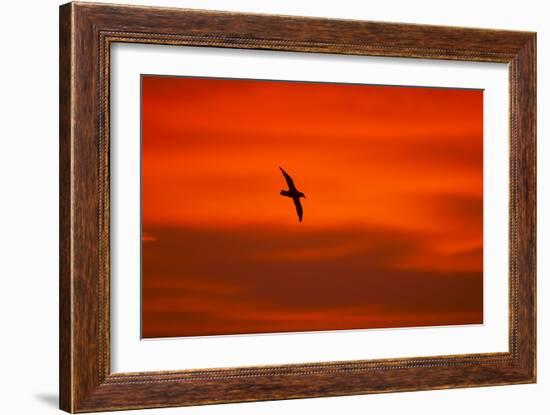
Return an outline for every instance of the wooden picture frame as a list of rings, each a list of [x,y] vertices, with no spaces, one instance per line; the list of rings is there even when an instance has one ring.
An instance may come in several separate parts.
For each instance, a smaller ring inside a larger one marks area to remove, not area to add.
[[[60,408],[69,412],[83,412],[328,396],[527,383],[536,381],[536,318],[535,314],[536,220],[536,33],[311,18],[79,3],[70,3],[60,7]],[[109,248],[109,79],[110,45],[116,42],[271,50],[506,63],[509,67],[510,139],[509,352],[413,358],[295,364],[276,366],[135,373],[110,373]]]

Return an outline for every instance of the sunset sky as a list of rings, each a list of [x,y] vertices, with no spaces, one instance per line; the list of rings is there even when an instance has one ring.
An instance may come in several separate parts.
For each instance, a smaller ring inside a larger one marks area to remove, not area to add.
[[[483,92],[476,90],[150,76],[142,76],[142,337],[163,337],[482,323],[483,316]],[[303,222],[299,223],[292,201],[278,193],[287,186],[278,166],[290,173],[299,191],[305,192]]]

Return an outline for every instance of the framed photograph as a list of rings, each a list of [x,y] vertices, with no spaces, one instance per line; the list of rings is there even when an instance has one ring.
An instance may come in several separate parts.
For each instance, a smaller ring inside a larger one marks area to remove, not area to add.
[[[60,7],[60,407],[69,413],[527,383],[536,382],[535,266],[536,254],[536,34],[525,32],[81,3],[70,3]]]

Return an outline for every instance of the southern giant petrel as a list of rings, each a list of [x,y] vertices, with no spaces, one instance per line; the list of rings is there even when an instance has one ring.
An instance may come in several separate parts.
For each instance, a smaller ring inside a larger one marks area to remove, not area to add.
[[[303,213],[303,209],[299,198],[305,198],[304,193],[298,191],[295,186],[293,180],[287,172],[280,167],[281,172],[284,176],[289,188],[288,190],[281,190],[280,194],[287,197],[292,198],[295,205],[298,217],[300,222],[302,221]]]

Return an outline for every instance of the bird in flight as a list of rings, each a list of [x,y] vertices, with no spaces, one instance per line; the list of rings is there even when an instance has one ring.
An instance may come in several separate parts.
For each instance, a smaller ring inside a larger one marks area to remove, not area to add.
[[[300,222],[302,221],[303,213],[303,209],[299,198],[305,198],[304,193],[298,191],[295,186],[293,180],[290,176],[285,170],[280,167],[280,169],[286,181],[288,186],[288,190],[281,190],[280,194],[287,197],[292,198],[297,212],[298,217]]]

